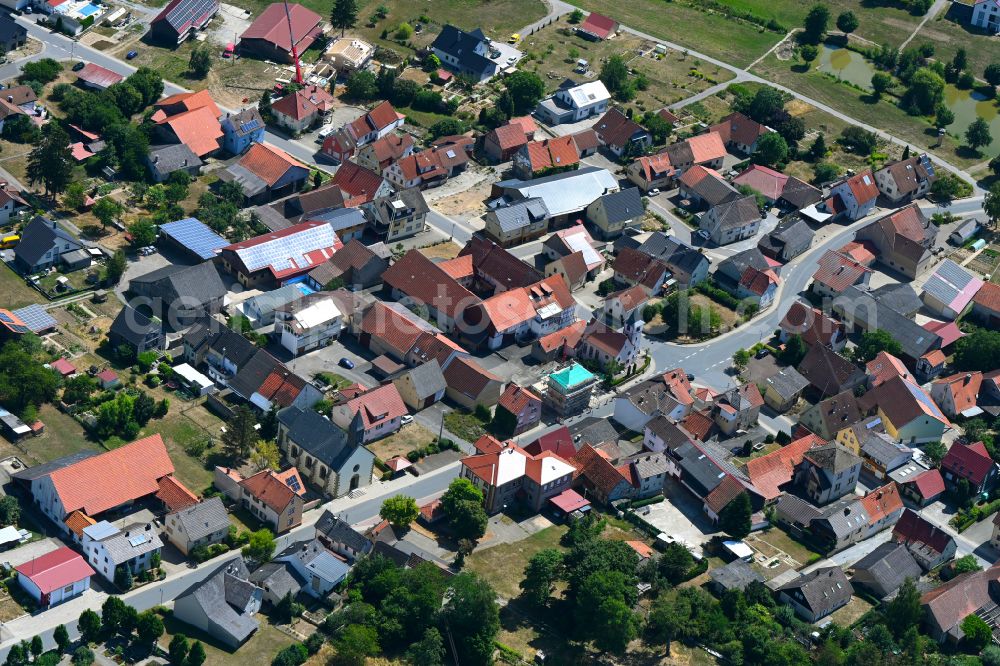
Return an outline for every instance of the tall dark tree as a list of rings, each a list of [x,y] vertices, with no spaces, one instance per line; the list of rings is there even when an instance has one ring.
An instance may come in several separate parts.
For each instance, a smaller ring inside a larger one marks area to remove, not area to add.
[[[910,628],[919,626],[923,613],[920,603],[920,593],[912,579],[907,577],[894,598],[886,604],[884,613],[889,627],[895,636],[902,637]]]
[[[525,571],[525,576],[520,585],[524,595],[531,603],[537,606],[544,606],[548,600],[554,588],[554,583],[562,576],[563,557],[562,552],[554,548],[547,548],[536,553],[530,558]]]
[[[442,619],[455,642],[457,657],[462,664],[481,665],[491,664],[495,647],[494,640],[500,628],[499,609],[496,602],[496,592],[485,580],[474,574],[462,573],[451,579],[446,603],[442,611]]]
[[[752,524],[751,520],[752,510],[750,499],[746,491],[740,493],[719,512],[719,526],[722,531],[736,539],[741,539],[747,536],[750,532]]]
[[[222,444],[227,454],[235,460],[245,460],[253,450],[259,440],[259,436],[255,427],[257,423],[253,413],[248,406],[242,406],[236,410],[235,416],[227,424],[226,432],[222,436]]]
[[[86,609],[80,615],[78,621],[78,628],[81,634],[81,637],[84,643],[91,643],[97,641],[102,630],[102,624],[101,617],[94,611],[90,609]]]
[[[859,26],[859,21],[856,15],[850,11],[842,12],[837,18],[836,23],[837,28],[846,35],[855,32]]]
[[[965,133],[966,142],[972,150],[978,153],[980,148],[990,144],[993,140],[990,130],[990,125],[984,118],[979,117],[970,124]]]
[[[43,183],[46,196],[59,194],[64,191],[71,181],[74,162],[69,146],[69,136],[58,122],[50,122],[43,126],[39,143],[28,155],[27,176],[30,184]]]
[[[59,653],[65,653],[71,642],[67,629],[64,624],[59,624],[54,631],[53,638],[56,643]]]
[[[334,0],[330,18],[332,27],[341,29],[343,37],[346,29],[352,28],[357,24],[358,8],[356,0]]]
[[[803,38],[809,43],[816,44],[821,41],[826,31],[829,22],[830,14],[829,10],[825,5],[817,4],[810,9],[804,20],[804,29]]]

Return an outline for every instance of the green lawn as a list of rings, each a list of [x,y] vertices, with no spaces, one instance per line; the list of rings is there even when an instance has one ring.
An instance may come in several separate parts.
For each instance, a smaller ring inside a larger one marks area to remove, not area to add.
[[[2,302],[0,306],[7,309],[17,309],[33,303],[46,303],[45,297],[39,292],[25,283],[24,279],[6,264],[0,268],[0,291]]]
[[[232,651],[214,642],[212,638],[194,627],[169,616],[163,618],[166,631],[158,643],[165,651],[172,637],[179,633],[185,635],[190,641],[199,640],[203,643],[207,657],[205,664],[213,666],[269,666],[277,652],[295,642],[291,637],[268,624],[265,617],[257,615],[260,627],[249,640],[236,651]]]
[[[483,435],[486,434],[486,428],[488,424],[477,418],[475,414],[458,411],[451,411],[445,415],[444,420],[445,428],[451,433],[468,442],[473,443]]]
[[[465,569],[477,573],[490,582],[498,594],[508,599],[514,599],[520,595],[519,585],[524,576],[524,570],[529,559],[536,553],[547,548],[559,548],[560,539],[569,529],[564,525],[555,525],[514,543],[497,545],[490,548],[475,551],[466,561]]]
[[[847,85],[837,82],[815,69],[804,72],[792,71],[792,63],[779,61],[772,53],[753,69],[754,73],[795,90],[808,97],[824,103],[862,122],[874,127],[883,128],[897,137],[933,152],[959,167],[966,167],[981,162],[983,158],[969,155],[967,151],[959,149],[959,142],[950,136],[945,137],[942,147],[931,148],[937,139],[935,130],[923,118],[911,116],[887,99],[875,102],[869,95]]]
[[[143,435],[159,433],[162,437],[175,468],[175,475],[193,492],[199,493],[211,484],[213,479],[213,472],[207,468],[204,462],[191,456],[185,451],[185,447],[207,435],[215,438],[218,444],[218,427],[206,429],[184,414],[171,411],[164,419],[151,421],[143,431]],[[198,419],[203,421],[206,414],[218,423],[222,422],[200,407],[191,408],[199,410]]]
[[[576,4],[587,10],[605,13],[624,25],[662,39],[670,41],[744,68],[781,39],[782,35],[750,24],[729,19],[719,14],[707,13],[683,2],[663,2],[659,0],[637,0],[624,5],[609,6],[605,0],[582,0]]]
[[[914,39],[913,44],[917,45],[928,43],[935,47],[935,58],[947,63],[952,59],[959,48],[965,48],[967,55],[970,69],[978,78],[982,78],[985,67],[993,62],[1000,62],[1000,40],[957,20],[952,20],[943,11],[935,19],[928,21]]]
[[[60,411],[51,404],[45,404],[39,410],[39,418],[45,425],[45,432],[40,436],[24,440],[24,444],[27,448],[30,454],[40,462],[46,462],[81,451],[88,450],[98,452],[104,451],[100,444],[87,438],[84,428],[70,416]]]
[[[879,43],[888,43],[898,47],[919,23],[922,17],[914,16],[905,10],[884,4],[862,0],[839,0],[838,2],[827,4],[831,12],[830,30],[835,30],[835,21],[838,13],[850,10],[859,18],[859,27],[855,34],[865,39]],[[741,11],[747,11],[766,19],[775,19],[789,29],[801,27],[805,16],[813,3],[800,0],[717,0],[722,3]]]

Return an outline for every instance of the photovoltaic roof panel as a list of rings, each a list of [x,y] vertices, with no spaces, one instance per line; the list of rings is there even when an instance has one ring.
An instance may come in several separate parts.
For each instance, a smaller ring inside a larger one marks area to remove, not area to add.
[[[160,226],[160,231],[169,236],[176,242],[205,260],[212,259],[222,247],[229,245],[229,241],[217,234],[204,224],[195,218],[187,218],[164,224]]]
[[[26,324],[31,331],[37,333],[56,328],[58,322],[39,304],[32,304],[22,308],[11,312]]]

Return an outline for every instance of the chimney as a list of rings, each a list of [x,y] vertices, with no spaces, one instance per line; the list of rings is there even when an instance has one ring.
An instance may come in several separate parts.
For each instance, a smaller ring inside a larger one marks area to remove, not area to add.
[[[157,154],[153,156],[153,162],[154,164],[158,163],[159,157],[159,155]]]
[[[8,95],[7,97],[7,101],[11,103],[13,103],[13,97],[12,95]]]
[[[966,374],[963,381],[963,385],[968,385],[971,381],[971,373],[967,373],[969,374]]]

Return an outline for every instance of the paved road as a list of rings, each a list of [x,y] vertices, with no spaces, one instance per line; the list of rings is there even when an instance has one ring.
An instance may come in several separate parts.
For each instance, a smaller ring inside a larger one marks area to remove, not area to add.
[[[276,539],[278,551],[297,539],[311,538],[315,523],[327,508],[354,526],[366,526],[376,522],[382,501],[387,497],[403,492],[423,503],[440,495],[458,474],[459,463],[452,464],[415,479],[406,478],[386,483],[377,483],[367,489],[363,495],[355,498],[346,497],[331,501],[304,516],[303,525]],[[54,647],[53,630],[60,624],[65,624],[74,640],[78,635],[76,620],[85,607],[98,611],[108,594],[91,590],[81,597],[34,616],[26,616],[3,625],[1,634],[3,642],[0,646],[0,659],[4,659],[11,645],[34,635],[41,635],[46,649]],[[173,573],[164,580],[123,595],[124,601],[141,611],[173,600],[191,586],[203,580],[236,555],[229,553],[207,563]]]

